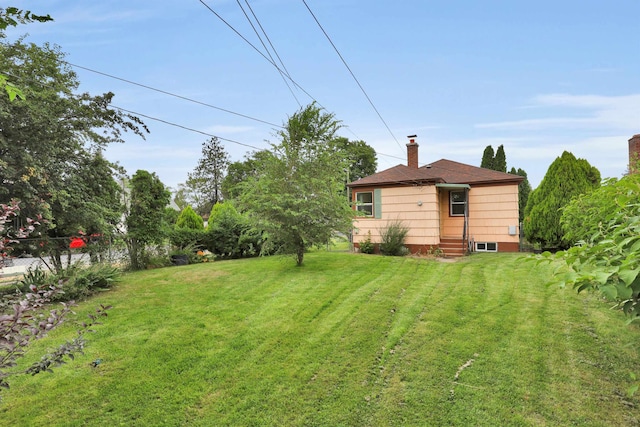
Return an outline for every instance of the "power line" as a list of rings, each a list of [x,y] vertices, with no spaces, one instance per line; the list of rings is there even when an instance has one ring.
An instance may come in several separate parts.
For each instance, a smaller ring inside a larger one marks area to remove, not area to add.
[[[222,137],[202,131],[162,119],[133,111],[120,107],[111,104],[110,107],[117,109],[124,112],[138,116],[144,117],[148,119],[156,121],[172,126],[176,127],[207,136],[217,138],[221,140],[246,147],[255,149],[261,151],[265,150],[259,147],[226,138]]]
[[[65,61],[61,61],[73,67],[78,68],[121,81],[147,89],[184,100],[221,111],[241,117],[279,128],[283,128],[283,126],[279,125],[243,114],[219,107],[200,101],[196,100],[180,95],[139,83],[119,77],[103,72],[92,69]]]
[[[315,15],[308,5],[306,0],[302,0],[307,9],[330,43],[357,84],[376,113],[390,134],[401,149],[403,148],[380,113],[367,93],[349,66],[335,45],[330,37],[324,29]]]
[[[282,129],[284,128],[284,126],[273,123],[253,117],[216,106],[200,101],[177,94],[136,82],[120,77],[100,71],[65,61],[60,61],[73,67],[81,69],[110,78],[160,93],[200,105],[228,113],[234,115]],[[343,127],[358,139],[361,139],[347,126]]]
[[[280,72],[288,78],[294,86],[295,86],[299,89],[311,99],[317,103],[320,107],[326,110],[319,102],[278,66],[275,62],[270,59],[255,46],[230,24],[225,20],[216,12],[203,0],[199,0],[200,3],[204,5],[207,9],[219,19],[226,25],[243,40],[248,44],[266,60]]]
[[[269,50],[263,40],[260,34],[257,30],[252,21],[239,0],[236,0],[238,5],[242,11],[255,33],[272,62],[276,63]],[[298,105],[301,109],[302,106],[289,84],[285,76],[284,72],[278,69],[280,76]],[[285,71],[287,77],[291,78],[283,63],[279,56],[280,63]],[[251,11],[257,22],[257,18],[247,1],[247,5]],[[260,26],[262,32],[266,35],[261,25]],[[273,46],[270,42],[272,48],[273,50]]]

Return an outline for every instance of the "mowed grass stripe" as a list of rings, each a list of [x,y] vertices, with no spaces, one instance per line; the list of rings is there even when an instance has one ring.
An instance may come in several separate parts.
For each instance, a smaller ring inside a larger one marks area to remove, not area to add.
[[[265,258],[207,264],[129,274],[118,288],[93,300],[115,305],[108,319],[91,338],[86,357],[49,375],[15,379],[0,409],[0,418],[9,425],[284,425],[354,426],[387,425],[627,425],[639,418],[635,403],[622,396],[629,371],[640,372],[636,348],[627,344],[637,342],[638,328],[623,326],[623,319],[598,299],[547,286],[551,268],[523,262],[518,255],[482,254],[448,264],[432,260],[318,252],[307,255],[304,268],[295,267],[289,258]],[[52,333],[53,341],[73,331],[68,327]],[[97,369],[88,366],[97,356],[104,360]],[[89,310],[95,302],[83,303],[82,310]]]

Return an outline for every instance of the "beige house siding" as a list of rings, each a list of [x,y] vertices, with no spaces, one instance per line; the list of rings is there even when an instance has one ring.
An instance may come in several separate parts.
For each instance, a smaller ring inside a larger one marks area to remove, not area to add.
[[[436,187],[432,185],[424,186],[414,186],[409,185],[400,187],[389,187],[381,188],[381,219],[357,217],[354,222],[354,243],[365,241],[370,230],[372,242],[377,243],[381,242],[381,232],[391,221],[400,220],[409,230],[405,244],[412,245],[439,245],[439,230],[440,214],[436,194]],[[356,199],[355,192],[373,192],[372,188],[359,188],[354,190],[353,200]]]
[[[409,246],[427,248],[439,245],[441,237],[463,238],[464,216],[450,216],[449,197],[449,190],[432,185],[416,186],[379,187],[380,200],[373,203],[381,203],[380,218],[368,217],[357,217],[354,221],[354,228],[353,242],[358,244],[366,239],[370,231],[372,243],[379,243],[381,239],[381,232],[391,221],[400,220],[409,230],[405,244]],[[517,234],[509,236],[509,227],[515,227],[518,232],[518,186],[513,184],[503,185],[473,186],[469,191],[468,209],[469,213],[469,237],[476,242],[498,242],[498,251],[512,251],[518,249],[519,238]],[[353,200],[358,192],[374,192],[374,188],[358,188],[353,190]]]
[[[501,186],[471,187],[469,198],[469,219],[470,237],[477,242],[497,242],[517,245],[519,241],[519,235],[509,235],[509,226],[516,227],[517,232],[519,223],[518,206],[518,185],[503,185]]]

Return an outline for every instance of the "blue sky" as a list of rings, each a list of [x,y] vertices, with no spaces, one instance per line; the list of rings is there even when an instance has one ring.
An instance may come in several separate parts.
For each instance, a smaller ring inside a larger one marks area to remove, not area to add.
[[[639,0],[540,0],[535,2],[512,0],[411,0],[394,2],[378,0],[306,0],[391,130],[379,118],[301,0],[247,0],[294,81],[345,125],[340,134],[350,139],[363,139],[377,151],[380,170],[405,162],[407,135],[418,134],[421,165],[443,158],[479,166],[484,147],[504,145],[509,167],[524,168],[535,188],[554,159],[566,150],[598,167],[604,177],[620,177],[627,169],[629,137],[640,132],[640,38],[637,33]],[[313,100],[295,86],[292,94],[275,68],[198,0],[114,1],[38,0],[9,2],[17,7],[52,16],[56,22],[23,26],[9,32],[10,39],[29,32],[28,41],[58,43],[69,62],[279,125],[299,108]],[[116,94],[113,105],[259,148],[268,148],[276,139],[273,125],[251,120],[146,89],[78,68],[81,89],[95,94],[110,91]],[[139,168],[156,172],[165,184],[175,188],[195,166],[207,136],[144,118],[152,133],[144,141],[130,134],[125,143],[110,147],[106,157],[123,165],[131,175]],[[261,51],[261,45],[236,0],[202,0]],[[253,149],[225,141],[225,147],[234,162]]]

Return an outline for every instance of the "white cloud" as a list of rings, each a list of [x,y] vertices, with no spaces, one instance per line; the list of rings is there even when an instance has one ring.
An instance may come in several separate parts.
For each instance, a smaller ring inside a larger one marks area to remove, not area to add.
[[[558,117],[537,118],[518,120],[476,124],[475,128],[488,129],[504,129],[541,130],[553,128],[568,128],[601,129],[623,131],[633,133],[640,127],[640,94],[619,96],[577,95],[561,94],[549,94],[533,97],[533,106],[569,109],[573,114],[577,110],[586,110],[586,115],[579,117],[572,117],[565,113]]]

